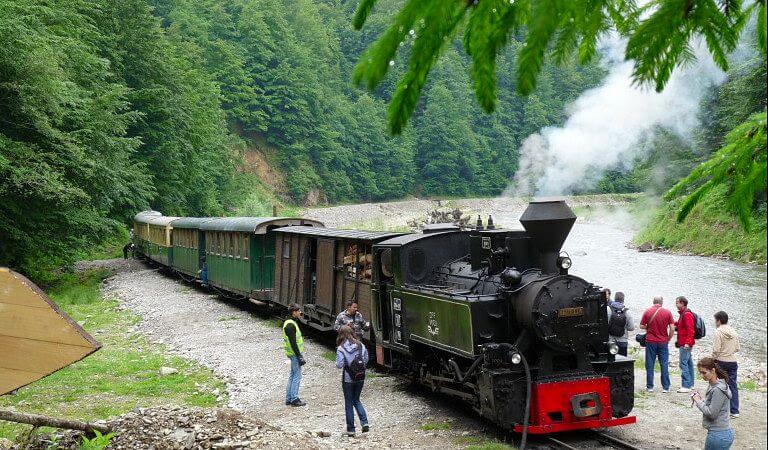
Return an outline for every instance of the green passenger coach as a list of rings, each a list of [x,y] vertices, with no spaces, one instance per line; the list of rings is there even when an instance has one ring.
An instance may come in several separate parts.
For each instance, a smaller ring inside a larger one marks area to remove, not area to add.
[[[155,216],[150,217],[146,220],[147,224],[148,235],[144,250],[144,254],[150,259],[164,266],[169,266],[173,264],[173,256],[171,242],[172,228],[171,223],[180,217]]]
[[[260,300],[271,300],[274,281],[275,263],[275,237],[272,229],[293,225],[303,225],[317,227],[323,227],[322,223],[310,219],[267,217],[232,217],[213,219],[200,224],[200,229],[203,235],[205,262],[207,266],[208,280],[211,285],[242,295]]]
[[[182,218],[173,221],[171,224],[173,228],[172,242],[173,252],[173,268],[177,271],[189,276],[196,277],[201,267],[203,258],[205,255],[205,234],[200,228],[201,224],[214,219],[208,218]]]

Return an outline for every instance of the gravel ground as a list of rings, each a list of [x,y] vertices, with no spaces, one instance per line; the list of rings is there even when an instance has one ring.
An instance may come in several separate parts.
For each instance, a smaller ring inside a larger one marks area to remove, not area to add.
[[[376,374],[367,379],[362,398],[368,412],[372,428],[371,432],[353,439],[344,436],[343,400],[339,384],[340,372],[322,355],[333,349],[311,334],[306,341],[307,358],[300,395],[310,404],[303,408],[285,407],[283,401],[288,368],[282,352],[282,336],[274,321],[249,304],[225,300],[192,287],[135,261],[112,260],[89,264],[89,267],[105,266],[116,270],[116,274],[104,282],[104,295],[117,297],[123,305],[142,316],[137,331],[149,336],[153,341],[166,344],[171,352],[193,359],[211,368],[228,382],[228,406],[258,418],[291,435],[301,434],[305,448],[457,448],[467,443],[504,439],[504,435],[494,426],[474,417],[471,412],[444,397],[432,398],[423,391],[411,388],[398,378]],[[649,449],[701,449],[705,435],[700,424],[701,416],[697,409],[691,409],[688,397],[682,394],[645,394],[644,389],[645,373],[639,369],[636,373],[636,409],[639,424],[611,430],[611,434]],[[766,448],[766,396],[765,392],[750,391],[742,393],[742,418],[733,422],[737,435],[737,448]],[[448,423],[443,430],[422,430],[438,423]],[[673,387],[680,377],[673,375]],[[696,387],[705,388],[700,380]]]

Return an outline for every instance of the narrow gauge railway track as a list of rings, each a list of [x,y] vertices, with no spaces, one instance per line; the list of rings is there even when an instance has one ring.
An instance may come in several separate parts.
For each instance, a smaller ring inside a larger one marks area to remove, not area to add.
[[[609,448],[633,450],[642,450],[641,448],[603,432],[589,431],[588,432],[569,434],[565,436],[551,436],[543,438],[541,442],[553,449],[578,450],[585,448],[585,444],[590,441],[594,442],[598,442]],[[566,438],[569,442],[565,442]]]

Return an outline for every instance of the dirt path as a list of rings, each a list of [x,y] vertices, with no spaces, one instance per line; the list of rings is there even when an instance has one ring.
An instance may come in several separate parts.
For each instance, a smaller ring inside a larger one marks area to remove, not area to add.
[[[467,410],[442,397],[434,398],[423,392],[410,389],[405,382],[393,377],[371,376],[367,381],[362,397],[373,427],[368,435],[352,439],[342,436],[344,428],[343,401],[339,384],[340,373],[324,355],[331,349],[310,336],[306,343],[308,363],[305,367],[300,396],[310,404],[304,408],[285,407],[283,403],[288,366],[282,352],[282,336],[274,321],[259,314],[251,307],[200,291],[136,262],[115,262],[121,270],[105,282],[104,293],[115,297],[143,318],[136,330],[165,345],[173,352],[198,361],[228,380],[229,405],[287,431],[299,433],[325,431],[330,432],[330,437],[307,436],[309,446],[323,448],[457,448],[472,443],[504,439],[498,429],[475,417]],[[701,416],[697,409],[691,409],[688,397],[681,394],[645,394],[644,389],[645,373],[639,369],[636,373],[636,409],[638,424],[611,431],[615,435],[648,449],[702,449],[705,435],[700,424]],[[766,448],[766,396],[765,392],[745,391],[742,395],[742,418],[733,422],[737,437],[737,448]],[[673,387],[680,380],[673,375]],[[703,383],[699,381],[696,386],[704,390]]]

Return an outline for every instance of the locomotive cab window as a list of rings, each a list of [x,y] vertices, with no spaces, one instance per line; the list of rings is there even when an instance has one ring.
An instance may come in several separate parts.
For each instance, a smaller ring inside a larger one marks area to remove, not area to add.
[[[386,248],[380,252],[379,258],[380,262],[380,266],[381,274],[386,278],[393,278],[392,257],[392,248]]]

